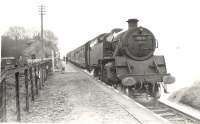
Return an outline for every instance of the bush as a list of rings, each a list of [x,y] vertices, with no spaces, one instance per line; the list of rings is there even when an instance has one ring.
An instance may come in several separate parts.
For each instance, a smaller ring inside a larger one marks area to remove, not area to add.
[[[194,83],[191,87],[184,88],[179,90],[172,94],[169,98],[169,100],[182,103],[190,106],[196,109],[200,110],[200,82],[198,82]]]

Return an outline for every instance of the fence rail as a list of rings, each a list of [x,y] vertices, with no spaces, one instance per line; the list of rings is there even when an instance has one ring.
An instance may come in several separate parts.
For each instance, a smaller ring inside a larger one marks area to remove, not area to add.
[[[16,111],[17,115],[16,119],[19,123],[21,120],[21,115],[20,96],[20,88],[19,84],[23,83],[23,84],[25,88],[25,111],[28,112],[29,112],[29,106],[30,102],[29,97],[31,97],[31,101],[34,101],[36,96],[38,96],[39,92],[39,90],[41,90],[44,85],[44,84],[47,79],[48,74],[52,71],[52,60],[50,59],[44,59],[44,60],[33,62],[28,65],[24,67],[19,67],[9,70],[5,70],[2,72],[1,73],[0,92],[0,121],[2,122],[6,122],[7,108],[6,110],[7,100],[7,92],[9,91],[6,91],[7,87],[7,80],[11,74],[12,75],[15,76],[15,83],[14,81],[15,87],[16,107]],[[19,80],[20,77],[25,77],[23,78],[24,80],[23,81]],[[31,87],[28,86],[30,85]]]

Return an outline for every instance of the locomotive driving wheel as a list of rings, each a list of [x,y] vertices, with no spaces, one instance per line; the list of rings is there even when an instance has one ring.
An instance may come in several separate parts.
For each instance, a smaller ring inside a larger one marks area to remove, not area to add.
[[[97,67],[92,70],[93,72],[94,77],[98,77],[99,75],[99,68]]]
[[[159,99],[161,96],[161,88],[159,83],[156,83],[152,85],[151,90],[151,96],[157,99]]]
[[[106,77],[105,63],[103,60],[99,60],[99,79],[104,82],[108,83],[108,81]]]

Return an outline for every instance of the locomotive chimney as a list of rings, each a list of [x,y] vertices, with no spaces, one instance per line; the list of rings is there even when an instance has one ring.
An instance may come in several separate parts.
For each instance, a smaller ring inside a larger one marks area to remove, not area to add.
[[[128,19],[127,23],[128,21],[128,27],[129,31],[131,29],[137,28],[137,25],[139,20],[137,19]]]

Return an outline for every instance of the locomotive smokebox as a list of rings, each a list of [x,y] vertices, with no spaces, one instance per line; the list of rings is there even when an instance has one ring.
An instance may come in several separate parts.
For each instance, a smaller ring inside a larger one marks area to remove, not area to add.
[[[127,23],[128,21],[128,27],[129,31],[130,29],[134,29],[137,28],[138,22],[140,20],[136,19],[128,19]]]

